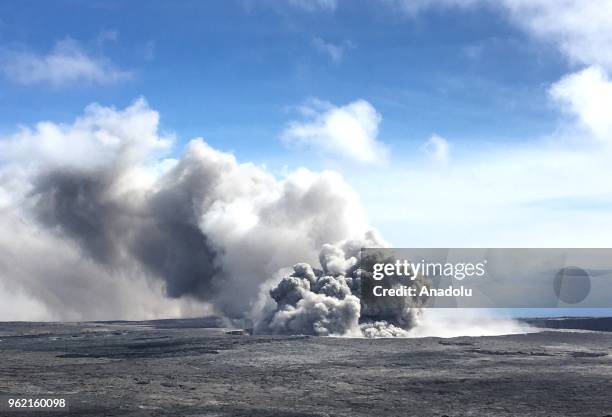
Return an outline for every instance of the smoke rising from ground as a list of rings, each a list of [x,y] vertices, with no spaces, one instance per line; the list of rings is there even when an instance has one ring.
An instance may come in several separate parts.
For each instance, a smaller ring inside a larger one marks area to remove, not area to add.
[[[297,263],[290,274],[284,277],[268,291],[274,303],[268,303],[256,317],[255,332],[260,333],[287,334],[305,334],[321,336],[386,337],[407,336],[409,329],[418,324],[419,312],[419,300],[410,298],[399,298],[393,309],[393,316],[383,315],[377,305],[365,305],[361,299],[362,275],[369,273],[362,269],[359,261],[360,249],[366,247],[370,248],[385,247],[385,242],[373,232],[368,232],[362,238],[345,240],[337,243],[323,245],[319,258],[320,269],[314,268],[308,263]],[[424,281],[416,280],[413,285],[424,285]]]
[[[249,312],[261,284],[283,267],[302,261],[313,262],[323,244],[362,234],[366,229],[363,212],[356,195],[337,173],[329,172],[315,173],[302,168],[279,180],[261,166],[238,163],[233,155],[212,149],[201,139],[191,140],[179,160],[168,157],[174,137],[158,132],[159,115],[142,100],[123,110],[92,105],[74,123],[67,125],[44,122],[0,140],[0,225],[4,233],[0,237],[0,292],[2,300],[18,297],[37,307],[34,315],[18,311],[2,311],[4,320],[23,318],[60,320],[129,319],[182,316],[215,312],[231,317],[242,317]]]
[[[233,155],[213,149],[200,138],[190,141],[178,159],[170,158],[174,136],[159,133],[159,116],[142,98],[123,110],[92,105],[72,124],[43,122],[0,140],[0,315],[2,320],[72,320],[145,319],[216,314],[253,321],[259,333],[385,337],[430,334],[420,326],[419,311],[408,302],[394,320],[379,317],[377,310],[364,310],[360,298],[360,270],[356,267],[359,248],[385,246],[384,240],[368,229],[358,197],[337,173],[299,169],[279,179],[261,166],[237,162]],[[295,264],[292,272],[283,268]]]

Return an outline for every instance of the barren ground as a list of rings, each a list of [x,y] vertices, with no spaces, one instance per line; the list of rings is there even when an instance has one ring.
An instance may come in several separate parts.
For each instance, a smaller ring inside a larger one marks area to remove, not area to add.
[[[211,320],[179,320],[135,323],[0,323],[0,392],[4,397],[39,398],[51,395],[67,398],[69,405],[68,411],[20,412],[2,410],[6,415],[135,416],[420,416],[612,416],[612,333],[599,331],[548,331],[540,333],[493,337],[442,339],[366,339],[232,335],[221,329],[207,328]]]

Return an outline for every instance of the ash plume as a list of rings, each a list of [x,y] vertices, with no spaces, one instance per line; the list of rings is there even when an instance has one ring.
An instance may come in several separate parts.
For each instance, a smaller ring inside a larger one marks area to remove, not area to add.
[[[362,238],[345,240],[335,244],[324,244],[319,257],[320,269],[313,268],[310,264],[302,263],[294,265],[292,273],[284,277],[268,291],[273,301],[259,316],[255,329],[256,333],[288,334],[304,334],[322,336],[345,336],[388,337],[407,336],[409,329],[418,324],[420,301],[416,298],[400,298],[391,310],[393,314],[383,315],[376,305],[365,305],[361,298],[362,277],[369,273],[362,268],[364,260],[359,258],[361,248],[366,247],[371,248],[382,247],[386,244],[373,232],[368,232]],[[425,285],[424,280],[414,280],[413,286]],[[376,258],[364,261],[376,262]]]
[[[439,325],[422,325],[414,300],[402,300],[398,314],[389,317],[373,306],[364,306],[360,298],[361,272],[356,259],[360,247],[386,246],[380,237],[369,231],[361,205],[355,192],[335,172],[300,169],[278,178],[265,168],[251,163],[239,163],[233,155],[213,149],[201,137],[190,141],[176,159],[170,150],[176,138],[159,132],[159,115],[141,99],[121,110],[91,104],[72,124],[59,124],[47,121],[0,138],[0,318],[4,320],[135,320],[217,314],[254,323],[255,332],[382,337],[418,334],[435,335]],[[481,326],[472,325],[469,332],[482,332]],[[284,268],[296,264],[291,272]]]
[[[233,155],[213,149],[199,137],[188,143],[179,159],[170,158],[174,136],[159,133],[159,115],[141,99],[123,110],[93,105],[87,108],[84,115],[68,125],[43,122],[0,140],[0,263],[0,298],[4,301],[19,299],[23,309],[1,311],[4,319],[86,320],[101,319],[140,319],[216,313],[229,317],[249,317],[262,285],[282,268],[302,261],[314,263],[323,244],[361,235],[367,230],[362,209],[355,192],[335,172],[299,169],[279,179],[262,166],[237,162]],[[339,271],[348,266],[330,253],[329,270]]]

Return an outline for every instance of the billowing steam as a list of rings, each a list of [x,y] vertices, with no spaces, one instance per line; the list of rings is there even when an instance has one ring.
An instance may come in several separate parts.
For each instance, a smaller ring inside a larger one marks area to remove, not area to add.
[[[179,160],[164,158],[174,138],[158,133],[158,116],[142,99],[122,111],[93,105],[87,108],[85,115],[68,126],[45,122],[0,140],[0,293],[5,300],[19,298],[27,309],[2,311],[3,319],[48,319],[63,320],[171,317],[215,312],[231,317],[242,317],[251,309],[261,284],[283,267],[302,261],[313,262],[323,244],[363,234],[366,229],[363,213],[356,195],[337,173],[330,172],[314,173],[305,169],[298,170],[279,180],[263,167],[238,163],[232,155],[212,149],[201,139],[192,139]]]
[[[393,316],[385,315],[374,305],[366,305],[360,300],[362,276],[368,272],[362,269],[358,259],[360,249],[364,247],[372,248],[385,246],[384,242],[374,232],[367,232],[363,238],[346,240],[334,245],[324,244],[319,257],[320,269],[316,269],[305,263],[296,264],[291,274],[282,278],[269,292],[275,303],[260,315],[255,331],[260,333],[325,335],[382,337],[393,336],[406,336],[408,330],[417,323],[419,311],[419,299],[399,298],[398,305],[392,307]],[[423,281],[417,280],[413,285],[423,285]]]
[[[433,337],[488,336],[529,332],[535,330],[524,324],[489,312],[469,309],[426,309],[421,307],[426,300],[418,297],[399,297],[378,302],[371,300],[365,302],[361,298],[361,287],[369,280],[362,280],[369,268],[362,269],[369,259],[360,259],[360,248],[373,248],[387,246],[375,232],[368,232],[362,238],[345,240],[336,244],[324,244],[319,257],[320,268],[313,268],[310,264],[298,263],[280,279],[271,279],[267,286],[263,284],[259,308],[252,315],[256,323],[255,332],[266,334],[302,334],[324,336],[377,337]],[[430,284],[425,277],[419,276],[410,284],[419,288]],[[383,253],[368,251],[368,256],[373,256],[372,262],[381,262]],[[407,281],[399,279],[396,283],[388,277],[389,286],[405,285]]]
[[[279,179],[263,167],[236,161],[233,155],[213,149],[201,139],[191,140],[179,159],[169,158],[174,137],[158,132],[158,115],[141,99],[123,110],[92,105],[72,124],[41,123],[0,140],[0,320],[69,320],[144,319],[215,314],[252,321],[256,332],[356,336],[410,336],[419,312],[408,300],[395,317],[381,317],[375,309],[365,310],[359,298],[362,272],[356,264],[359,248],[386,245],[374,232],[369,232],[356,194],[336,172],[315,173],[302,168]],[[281,274],[288,265],[296,265],[291,273]]]

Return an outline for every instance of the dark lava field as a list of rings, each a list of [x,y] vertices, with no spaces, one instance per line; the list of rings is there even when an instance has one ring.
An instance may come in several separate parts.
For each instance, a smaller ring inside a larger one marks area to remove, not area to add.
[[[612,333],[605,318],[562,322],[543,319],[533,324],[557,328],[537,333],[491,337],[396,339],[357,339],[353,338],[254,336],[215,327],[214,319],[195,319],[142,322],[52,323],[0,323],[0,397],[4,402],[0,408],[1,416],[284,416],[288,417],[325,416],[419,416],[592,416],[597,417],[612,416]],[[42,411],[8,408],[7,401],[12,398],[66,398],[67,409]],[[572,331],[565,327],[599,329]]]

